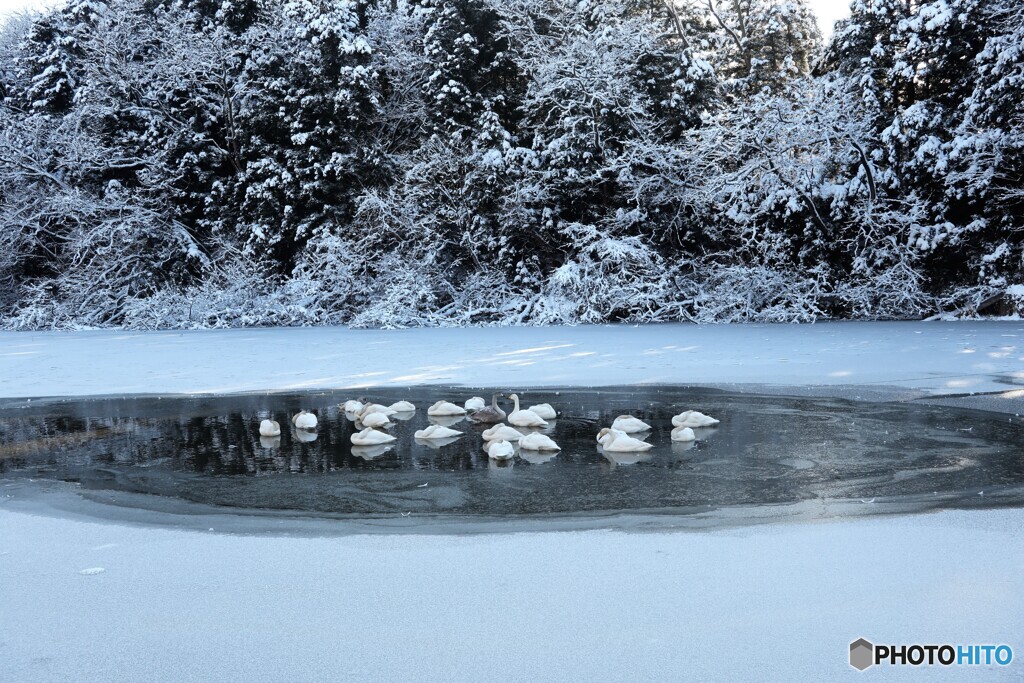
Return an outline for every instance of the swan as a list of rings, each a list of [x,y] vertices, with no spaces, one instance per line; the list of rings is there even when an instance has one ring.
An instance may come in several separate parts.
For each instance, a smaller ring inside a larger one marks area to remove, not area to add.
[[[672,423],[675,428],[684,427],[697,428],[714,426],[720,424],[719,420],[694,410],[687,410],[672,418]]]
[[[612,429],[620,431],[627,434],[647,431],[651,430],[651,426],[639,419],[629,415],[621,415],[616,417],[612,424]]]
[[[390,409],[397,413],[415,412],[416,408],[414,404],[408,401],[403,400],[394,403],[389,406]]]
[[[470,411],[480,410],[485,407],[486,403],[482,397],[472,397],[465,402],[464,405],[465,410]]]
[[[687,426],[682,427],[678,427],[672,430],[671,435],[671,440],[678,442],[691,442],[696,439],[695,434],[692,428]]]
[[[553,419],[557,419],[557,413],[551,405],[547,403],[543,403],[531,406],[527,409],[533,412],[545,420]]]
[[[557,451],[561,449],[554,440],[544,434],[536,433],[531,433],[521,438],[519,444],[521,449],[539,451]]]
[[[359,413],[364,409],[364,405],[361,401],[357,400],[347,400],[341,406],[345,413]]]
[[[600,431],[597,436],[597,442],[602,445],[607,441],[612,438],[612,431],[620,435],[625,435],[625,432],[623,432],[614,428],[609,429],[605,428]]]
[[[485,429],[482,435],[485,441],[518,441],[523,438],[522,432],[507,425],[495,425],[489,429]]]
[[[642,452],[653,448],[653,445],[627,435],[619,431],[604,429],[599,434],[599,440],[606,451],[619,452]],[[600,438],[606,435],[609,437],[602,442]]]
[[[507,460],[512,458],[514,454],[514,447],[510,442],[503,440],[489,442],[485,448],[490,458],[497,460]]]
[[[371,404],[365,404],[359,415],[360,421],[367,415],[374,413],[381,413],[387,416],[393,415],[396,411],[389,407],[379,404],[369,403]]]
[[[361,423],[364,427],[377,428],[384,427],[392,423],[391,422],[386,414],[378,412],[370,413],[360,418]]]
[[[514,402],[514,409],[507,417],[510,424],[520,427],[540,427],[547,426],[547,422],[535,413],[529,410],[521,410],[519,406],[519,397],[515,394],[511,394],[508,398]]]
[[[259,434],[264,437],[269,437],[280,436],[281,432],[279,422],[269,419],[265,419],[261,421],[259,428]]]
[[[492,395],[491,405],[477,410],[470,415],[469,419],[474,422],[483,423],[496,423],[500,422],[506,418],[506,413],[496,405],[497,396],[501,395],[496,393]]]
[[[466,409],[447,401],[441,400],[436,402],[428,408],[427,412],[428,416],[448,416],[465,415]]]
[[[460,436],[464,433],[443,426],[435,425],[431,425],[424,429],[416,431],[413,436],[417,439],[445,439]]]
[[[292,418],[292,422],[296,429],[305,430],[312,430],[317,427],[318,421],[315,415],[304,410],[302,410]]]
[[[351,440],[354,445],[361,446],[369,446],[378,445],[395,441],[396,437],[368,427],[359,432],[351,435]]]

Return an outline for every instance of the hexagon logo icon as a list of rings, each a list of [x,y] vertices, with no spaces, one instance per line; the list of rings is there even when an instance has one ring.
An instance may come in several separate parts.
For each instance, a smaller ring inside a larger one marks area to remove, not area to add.
[[[873,644],[863,638],[860,638],[850,644],[850,652],[849,659],[850,665],[862,672],[873,664]]]

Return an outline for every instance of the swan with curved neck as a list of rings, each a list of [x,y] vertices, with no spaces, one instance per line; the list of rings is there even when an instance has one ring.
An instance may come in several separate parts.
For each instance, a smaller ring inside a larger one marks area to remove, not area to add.
[[[291,419],[296,429],[303,430],[312,430],[317,427],[318,421],[315,415],[307,411],[302,410]]]
[[[371,403],[366,403],[359,414],[359,419],[362,421],[367,416],[374,413],[380,413],[389,417],[397,412],[389,407],[381,404]]]
[[[384,427],[390,424],[390,420],[386,414],[379,412],[373,412],[367,414],[360,418],[360,423],[365,427],[377,428]]]
[[[673,417],[672,422],[673,426],[677,428],[699,428],[712,427],[718,425],[721,421],[695,410],[687,410]]]
[[[357,446],[372,446],[391,442],[397,440],[394,436],[381,432],[369,427],[357,433],[352,434],[351,439],[352,443]]]
[[[364,404],[361,400],[351,399],[344,402],[342,405],[343,410],[347,413],[358,414],[363,410]]]
[[[451,416],[464,415],[467,411],[463,408],[448,401],[440,400],[429,407],[427,411],[428,416]]]
[[[696,437],[693,428],[686,426],[681,426],[673,429],[671,433],[671,440],[677,442],[690,442],[695,441]]]
[[[461,436],[463,432],[455,430],[439,425],[431,425],[422,430],[418,430],[414,432],[414,438],[419,439],[427,440],[434,439],[448,439]]]
[[[482,436],[485,441],[505,440],[508,441],[519,441],[524,435],[516,429],[503,424],[498,424],[482,432]]]
[[[605,428],[601,430],[598,436],[598,440],[606,451],[617,452],[642,452],[653,448],[653,445],[627,435],[618,430]]]
[[[648,431],[652,428],[650,425],[637,418],[630,415],[621,415],[616,417],[612,424],[612,429],[620,431],[627,434]]]
[[[521,438],[519,444],[521,449],[531,451],[557,451],[561,450],[560,446],[552,439],[544,434],[536,433],[531,433]]]
[[[496,404],[497,398],[502,394],[494,393],[492,397],[491,405],[480,409],[470,414],[469,419],[474,422],[487,424],[500,422],[506,418],[506,413]]]
[[[518,427],[546,427],[548,423],[541,417],[529,410],[521,410],[517,394],[511,394],[508,398],[514,402],[514,409],[507,417],[509,423]]]
[[[539,415],[542,419],[549,420],[557,419],[557,411],[548,403],[543,403],[539,404],[533,405],[527,409]]]
[[[497,460],[507,460],[512,458],[515,452],[514,447],[510,442],[503,440],[498,440],[487,443],[486,450],[490,458]]]

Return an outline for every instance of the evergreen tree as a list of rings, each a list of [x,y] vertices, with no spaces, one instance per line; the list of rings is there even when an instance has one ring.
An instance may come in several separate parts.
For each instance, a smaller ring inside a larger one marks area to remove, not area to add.
[[[789,81],[809,73],[821,47],[821,37],[814,14],[804,0],[704,0],[704,6],[710,17],[706,20],[713,30],[712,61],[728,90],[740,94],[755,94],[764,90],[777,91]]]

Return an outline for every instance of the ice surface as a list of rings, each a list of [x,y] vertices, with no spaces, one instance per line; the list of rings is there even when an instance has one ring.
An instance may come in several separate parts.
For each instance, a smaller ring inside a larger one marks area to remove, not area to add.
[[[248,537],[196,531],[153,529],[39,517],[0,509],[0,542],[11,554],[0,560],[0,679],[15,681],[229,681],[352,680],[457,681],[828,680],[852,672],[847,662],[849,642],[861,636],[876,642],[1008,642],[1017,647],[1024,628],[1024,576],[1019,511],[945,512],[932,515],[690,533],[626,533],[605,531],[448,536]],[[77,569],[100,556],[108,570],[101,581],[82,581]],[[96,546],[118,543],[98,554]]]
[[[0,332],[0,397],[29,397],[110,394],[220,393],[352,387],[401,386],[424,384],[525,387],[585,385],[604,386],[643,383],[695,384],[898,385],[943,394],[1005,390],[1010,383],[1024,381],[1024,324],[1020,322],[965,321],[961,322],[840,322],[809,325],[664,325],[388,330],[353,330],[345,328],[302,328],[167,332]]]

